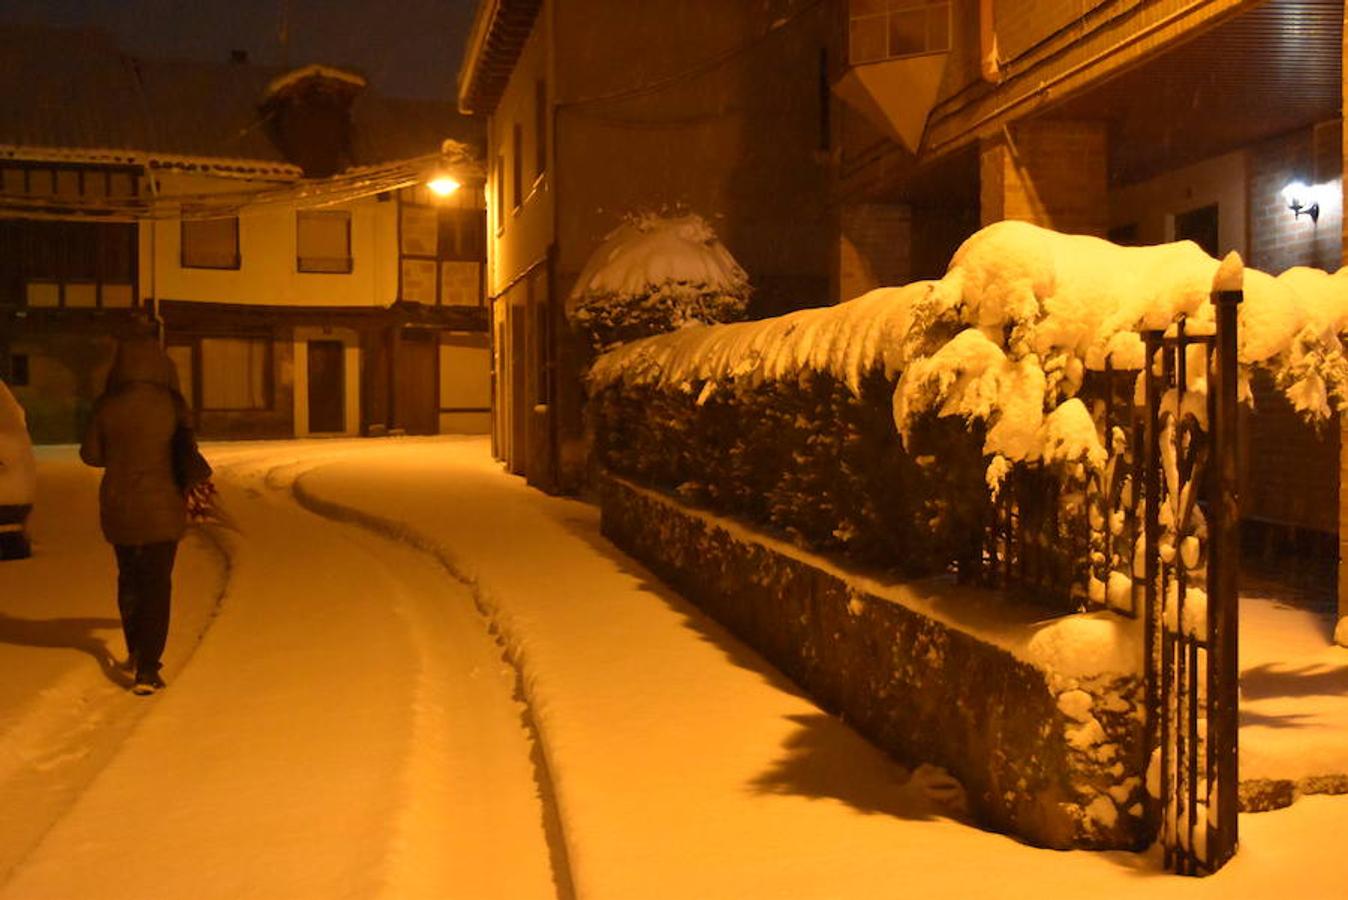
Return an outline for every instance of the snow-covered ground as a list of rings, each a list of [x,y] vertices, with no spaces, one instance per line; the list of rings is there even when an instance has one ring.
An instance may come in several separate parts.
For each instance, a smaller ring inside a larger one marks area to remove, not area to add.
[[[88,727],[86,741],[110,748],[49,830],[35,829],[25,848],[0,847],[15,867],[0,871],[0,897],[100,896],[400,897],[565,896],[617,898],[880,897],[1341,897],[1344,865],[1325,839],[1348,826],[1348,797],[1307,797],[1286,810],[1242,817],[1242,853],[1217,876],[1202,881],[1163,875],[1151,855],[1040,851],[951,819],[931,797],[926,770],[914,777],[819,709],[754,654],[602,539],[593,507],[533,491],[492,463],[482,439],[279,442],[207,447],[237,530],[216,530],[232,564],[218,615],[188,663],[172,668],[166,693],[134,704],[111,686],[87,705],[108,714]],[[101,552],[93,528],[47,518],[35,521],[40,565],[60,588],[41,600],[0,567],[0,605],[11,617],[115,616],[109,589],[93,599],[71,595],[111,577],[84,571]],[[40,662],[11,666],[15,647],[0,633],[0,662],[9,679],[0,759],[15,757],[9,707],[40,701],[51,680]],[[48,775],[21,758],[1,785],[6,842],[17,789],[40,792]],[[73,638],[42,649],[56,668],[89,666]],[[92,479],[73,480],[88,496],[61,505],[92,522]],[[177,582],[177,613],[192,603],[185,570]],[[170,646],[184,654],[191,638],[176,632]],[[44,456],[42,472],[71,463]]]
[[[1242,779],[1266,778],[1296,781],[1326,775],[1348,775],[1348,648],[1338,646],[1332,641],[1333,621],[1327,617],[1265,597],[1246,596],[1241,601],[1241,692],[1240,773]]]
[[[238,531],[214,529],[230,559],[229,583],[204,641],[176,628],[169,646],[182,663],[167,666],[168,690],[147,702],[108,684],[69,624],[34,665],[66,666],[91,684],[78,731],[65,742],[99,748],[109,723],[120,732],[57,821],[26,823],[29,808],[20,800],[49,791],[53,779],[23,731],[5,731],[3,758],[14,762],[1,786],[8,864],[15,863],[8,834],[19,829],[26,853],[0,891],[5,898],[169,897],[545,897],[553,894],[541,811],[513,676],[462,585],[423,555],[346,526],[328,524],[296,506],[264,452],[257,465],[233,468],[217,459],[224,500]],[[0,569],[5,610],[45,624],[55,609],[84,608],[114,653],[120,653],[108,550],[96,535],[95,473],[75,471],[78,497],[43,493],[34,566],[51,586],[45,592],[19,580],[23,570]],[[55,695],[1,644],[8,697],[27,689],[36,710],[18,721],[58,718],[72,693]],[[175,614],[214,601],[214,594],[181,569],[176,580]],[[62,471],[79,465],[63,458],[50,464]]]

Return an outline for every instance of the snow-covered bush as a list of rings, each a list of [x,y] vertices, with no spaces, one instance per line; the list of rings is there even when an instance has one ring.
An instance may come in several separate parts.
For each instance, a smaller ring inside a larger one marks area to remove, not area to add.
[[[672,219],[648,215],[633,218],[610,233],[588,261],[568,299],[568,317],[596,351],[635,339],[675,330],[690,324],[728,322],[743,318],[751,291],[747,276],[702,217],[693,214]]]

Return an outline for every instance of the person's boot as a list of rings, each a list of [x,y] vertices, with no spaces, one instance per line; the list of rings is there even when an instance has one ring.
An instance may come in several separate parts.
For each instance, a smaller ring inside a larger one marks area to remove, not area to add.
[[[156,670],[155,672],[138,672],[132,689],[132,693],[139,696],[145,696],[152,695],[167,686]]]

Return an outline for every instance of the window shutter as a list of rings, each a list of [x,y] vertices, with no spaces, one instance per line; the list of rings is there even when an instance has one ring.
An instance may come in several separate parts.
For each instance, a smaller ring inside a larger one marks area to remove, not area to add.
[[[324,211],[320,212],[301,212],[297,214],[297,247],[298,267],[301,272],[330,272],[343,273],[351,271],[350,236],[350,214],[343,211]]]
[[[183,220],[182,225],[182,261],[184,266],[211,268],[238,268],[240,264],[238,241],[238,217],[226,217],[200,220]]]

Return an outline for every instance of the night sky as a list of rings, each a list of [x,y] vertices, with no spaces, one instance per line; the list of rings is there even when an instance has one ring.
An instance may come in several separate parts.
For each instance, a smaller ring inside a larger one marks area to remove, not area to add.
[[[280,35],[284,9],[289,9],[290,64],[324,62],[357,68],[366,74],[374,88],[387,95],[448,100],[454,99],[457,71],[477,0],[398,0],[392,4],[375,0],[78,0],[3,0],[0,4],[0,24],[23,23],[100,27],[111,33],[121,48],[142,57],[226,60],[233,49],[248,50],[250,62],[273,64],[285,63]]]

